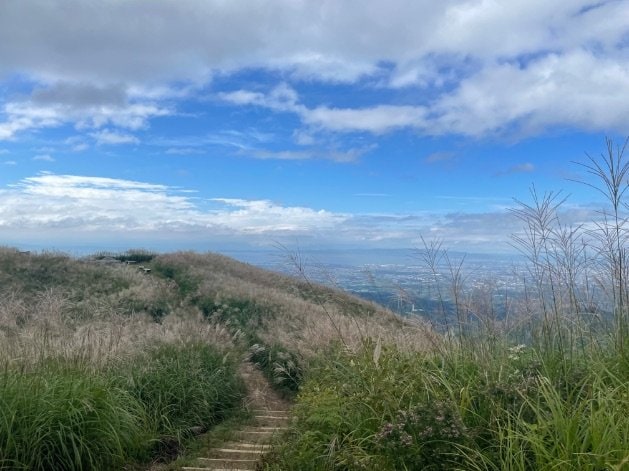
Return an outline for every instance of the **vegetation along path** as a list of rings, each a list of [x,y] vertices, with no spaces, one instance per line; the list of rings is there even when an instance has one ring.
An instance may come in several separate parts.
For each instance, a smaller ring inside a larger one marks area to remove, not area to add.
[[[286,429],[289,418],[289,402],[283,399],[271,387],[260,371],[252,363],[247,362],[242,364],[240,372],[247,386],[248,392],[246,406],[252,413],[255,421],[235,432],[233,440],[224,444],[219,448],[211,449],[207,457],[199,458],[196,466],[186,466],[181,469],[190,471],[211,470],[255,470],[262,456],[270,447],[274,436]]]

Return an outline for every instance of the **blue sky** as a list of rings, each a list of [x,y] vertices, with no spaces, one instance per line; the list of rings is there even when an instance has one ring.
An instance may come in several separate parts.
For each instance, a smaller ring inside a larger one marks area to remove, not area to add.
[[[278,242],[318,248],[397,248],[418,246],[420,236],[442,238],[449,247],[475,252],[509,251],[509,235],[519,228],[508,212],[514,198],[526,200],[532,182],[541,190],[561,190],[570,195],[566,218],[574,223],[591,216],[600,199],[591,190],[570,180],[584,177],[572,162],[603,152],[605,135],[621,142],[629,130],[629,1],[558,0],[551,2],[511,0],[377,1],[273,1],[237,2],[182,0],[161,2],[4,0],[0,5],[0,239],[4,244],[69,249],[76,247],[123,247],[221,249],[268,247]]]

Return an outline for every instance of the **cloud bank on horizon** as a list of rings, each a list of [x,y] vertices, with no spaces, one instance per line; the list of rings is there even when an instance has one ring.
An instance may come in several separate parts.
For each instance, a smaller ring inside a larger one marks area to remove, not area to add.
[[[38,238],[42,229],[54,234],[128,234],[185,240],[205,235],[254,243],[288,236],[324,240],[331,244],[378,243],[404,246],[414,242],[422,231],[468,247],[493,246],[515,227],[504,211],[502,188],[482,195],[461,177],[459,202],[471,196],[493,199],[493,204],[455,207],[410,207],[407,202],[416,195],[399,183],[399,198],[395,199],[395,183],[384,189],[358,183],[378,174],[384,182],[396,169],[410,167],[408,155],[421,154],[419,172],[441,189],[454,168],[473,149],[491,154],[485,173],[494,179],[529,178],[540,169],[550,168],[546,159],[514,151],[511,160],[493,155],[517,145],[556,136],[584,136],[627,133],[629,125],[629,1],[532,0],[318,1],[267,0],[253,3],[192,0],[145,2],[137,0],[90,2],[80,0],[32,1],[6,0],[0,3],[0,160],[5,164],[0,188],[0,231],[11,239],[26,235]],[[199,174],[202,158],[215,174],[223,168],[249,167],[264,176],[257,191],[251,190],[251,181],[224,187],[183,182],[201,194],[193,196],[182,190],[166,163],[150,170],[153,161],[195,161],[179,173]],[[344,196],[339,190],[334,201],[322,198],[330,181],[354,194],[387,194],[389,203],[338,203]],[[281,178],[298,179],[305,166],[324,185],[298,199]],[[388,161],[387,168],[363,160]],[[487,229],[500,221],[501,231]],[[229,157],[217,164],[216,155]]]

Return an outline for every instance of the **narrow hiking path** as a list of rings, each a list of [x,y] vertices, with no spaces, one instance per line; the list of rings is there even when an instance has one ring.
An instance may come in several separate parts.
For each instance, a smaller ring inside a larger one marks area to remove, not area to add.
[[[249,362],[244,362],[240,368],[240,374],[245,382],[248,392],[244,405],[252,414],[254,418],[253,422],[234,432],[233,439],[225,443],[220,447],[210,449],[206,457],[198,458],[196,465],[181,467],[185,471],[194,471],[209,470],[220,471],[255,470],[263,454],[270,449],[273,438],[286,429],[289,421],[289,411],[290,403],[282,398],[272,388],[267,380],[259,370]]]

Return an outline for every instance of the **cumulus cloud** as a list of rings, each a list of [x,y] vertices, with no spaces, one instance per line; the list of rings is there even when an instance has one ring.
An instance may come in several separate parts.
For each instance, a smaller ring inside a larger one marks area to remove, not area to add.
[[[226,226],[247,233],[286,232],[299,232],[305,229],[317,231],[329,229],[347,218],[342,215],[336,214],[323,210],[317,210],[301,207],[285,207],[277,205],[267,200],[254,201],[238,199],[217,198],[212,200],[226,205],[227,210],[218,210],[216,214],[221,214],[221,223]]]
[[[629,60],[600,56],[593,52],[581,49],[563,54],[548,54],[523,64],[517,61],[511,61],[489,64],[477,73],[460,80],[451,93],[442,93],[431,103],[424,105],[379,105],[356,108],[320,106],[310,108],[301,104],[297,92],[284,83],[267,94],[242,90],[219,94],[222,99],[236,105],[260,106],[279,112],[289,112],[298,115],[303,123],[310,127],[339,132],[365,132],[379,134],[405,128],[414,129],[426,135],[460,134],[477,137],[489,134],[508,133],[523,135],[533,135],[555,126],[566,126],[591,131],[625,131],[629,111]]]
[[[262,69],[279,73],[288,81],[267,93],[245,89],[222,93],[222,99],[235,105],[262,106],[274,111],[296,113],[305,126],[336,132],[365,132],[377,134],[408,128],[426,135],[457,134],[476,136],[508,132],[531,135],[553,126],[567,126],[590,131],[625,130],[629,106],[629,60],[627,53],[629,10],[626,0],[558,0],[551,2],[516,0],[508,2],[465,0],[394,0],[384,3],[378,0],[318,1],[264,0],[253,5],[248,3],[195,0],[171,2],[109,1],[92,4],[78,0],[28,1],[0,1],[0,78],[20,75],[35,85],[30,97],[5,101],[0,112],[0,139],[12,139],[20,132],[71,123],[80,128],[122,127],[133,131],[147,126],[150,120],[173,112],[166,102],[188,99],[215,75],[224,76],[242,70]],[[327,103],[301,103],[293,85],[313,81],[399,88],[413,87],[431,91],[427,94],[411,94],[398,100],[353,107]]]
[[[110,125],[125,129],[138,130],[147,127],[150,119],[170,114],[170,110],[163,106],[148,101],[131,101],[120,87],[108,87],[102,88],[80,84],[76,85],[64,83],[45,88],[39,88],[33,91],[30,97],[7,102],[0,108],[0,140],[7,140],[15,137],[19,132],[56,127],[66,124],[72,124],[78,129],[97,129]]]
[[[87,83],[76,83],[60,82],[45,88],[36,88],[31,95],[31,100],[33,104],[43,106],[60,104],[74,108],[82,109],[103,106],[108,106],[121,107],[125,105],[127,98],[125,87],[120,84],[102,86],[102,87]]]
[[[611,130],[624,131],[627,123],[626,118],[629,114],[629,60],[619,60],[601,57],[592,52],[580,50],[564,54],[551,54],[531,61],[524,65],[514,62],[495,64],[488,66],[480,72],[462,81],[452,94],[441,97],[430,109],[434,117],[428,131],[437,134],[456,133],[477,136],[513,128],[524,134],[535,134],[548,127],[563,125],[592,131]]]
[[[346,216],[304,207],[284,206],[265,200],[213,199],[209,208],[203,209],[203,202],[189,195],[188,191],[161,185],[122,179],[43,173],[36,176],[27,178],[8,188],[0,191],[0,230],[24,232],[52,229],[69,232],[94,232],[117,233],[119,237],[132,232],[159,233],[179,233],[207,231],[207,237],[218,234],[241,234],[268,235],[289,233],[296,234],[326,229],[344,220]]]
[[[446,246],[467,251],[512,251],[510,236],[522,229],[522,223],[505,208],[492,211],[436,213],[428,211],[409,214],[381,213],[342,213],[302,206],[283,205],[269,200],[253,200],[234,198],[203,199],[190,190],[151,183],[113,178],[55,174],[43,172],[0,190],[0,232],[6,240],[44,239],[48,245],[72,239],[77,243],[88,244],[97,239],[112,241],[139,238],[145,242],[183,240],[207,243],[216,240],[239,241],[244,244],[272,244],[278,241],[293,242],[297,239],[319,245],[350,245],[356,247],[411,247],[420,245],[420,237],[441,239]],[[577,226],[597,219],[596,208],[566,207],[560,214],[563,223]],[[386,197],[386,194],[362,193],[362,197]]]
[[[402,65],[428,55],[491,58],[533,53],[542,50],[570,49],[594,41],[604,47],[614,47],[623,37],[629,22],[625,1],[618,1],[558,0],[551,2],[511,1],[507,4],[501,2],[465,0],[429,1],[393,0],[389,2],[354,0],[345,2],[317,1],[264,0],[253,5],[199,0],[154,3],[149,6],[140,0],[121,2],[101,2],[97,7],[78,0],[37,1],[22,2],[11,0],[0,5],[0,44],[7,45],[0,49],[0,67],[6,71],[17,70],[54,78],[71,76],[92,81],[206,80],[213,71],[260,65],[289,70],[308,78],[355,81],[358,77],[378,71],[381,60]]]
[[[201,149],[192,147],[170,147],[165,150],[165,154],[172,155],[190,155],[201,154],[205,153]]]

